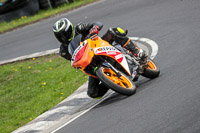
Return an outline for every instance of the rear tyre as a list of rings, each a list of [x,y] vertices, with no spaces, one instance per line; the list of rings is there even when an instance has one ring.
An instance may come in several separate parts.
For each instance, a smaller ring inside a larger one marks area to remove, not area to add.
[[[152,60],[150,60],[147,65],[144,69],[144,73],[141,75],[148,78],[153,79],[159,76],[160,72],[160,70],[155,64]]]
[[[119,78],[115,72],[111,69],[109,68],[105,68],[101,66],[102,67],[100,67],[96,70],[96,74],[100,81],[108,87],[113,90],[121,94],[131,96],[129,95],[133,95],[136,91],[136,87],[135,85],[128,76],[127,77],[124,73],[120,72],[121,73],[121,77]]]

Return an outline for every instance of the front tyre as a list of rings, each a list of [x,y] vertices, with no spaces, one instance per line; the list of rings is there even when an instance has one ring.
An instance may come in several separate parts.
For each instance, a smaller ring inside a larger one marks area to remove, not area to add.
[[[144,74],[143,72],[142,76],[152,79],[158,77],[160,73],[160,70],[155,64],[152,60],[150,60],[144,69]]]
[[[125,95],[129,95],[127,96],[134,94],[136,91],[136,87],[134,83],[129,79],[129,77],[124,74],[125,73],[119,72],[121,73],[121,77],[118,77],[116,73],[110,68],[106,68],[101,66],[102,67],[100,67],[96,70],[96,74],[100,81],[108,87],[113,90],[119,93]]]

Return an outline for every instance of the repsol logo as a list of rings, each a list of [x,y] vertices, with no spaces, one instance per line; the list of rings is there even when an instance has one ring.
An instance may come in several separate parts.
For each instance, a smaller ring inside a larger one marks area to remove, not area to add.
[[[98,49],[101,49],[98,51],[119,51],[113,47],[102,47]]]

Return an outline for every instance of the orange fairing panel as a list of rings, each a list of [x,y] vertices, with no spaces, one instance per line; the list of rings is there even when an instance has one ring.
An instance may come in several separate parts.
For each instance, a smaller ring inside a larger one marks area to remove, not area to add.
[[[87,45],[82,56],[80,60],[76,61],[73,62],[72,66],[75,67],[81,67],[83,69],[91,63],[93,57],[91,53],[89,52],[91,52],[90,49],[89,45],[88,44],[84,44]]]

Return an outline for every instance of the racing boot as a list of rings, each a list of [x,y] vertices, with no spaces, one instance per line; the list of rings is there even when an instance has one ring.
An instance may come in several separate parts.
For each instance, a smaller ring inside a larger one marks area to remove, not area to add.
[[[134,44],[129,38],[127,41],[123,46],[124,48],[128,50],[136,57],[137,57],[141,64],[145,64],[147,60],[147,56],[146,52],[142,49],[141,49]]]

